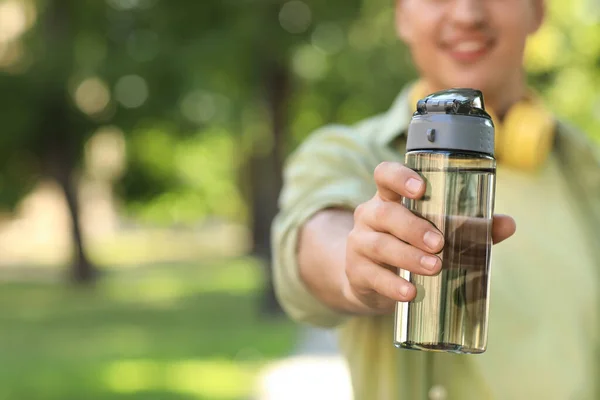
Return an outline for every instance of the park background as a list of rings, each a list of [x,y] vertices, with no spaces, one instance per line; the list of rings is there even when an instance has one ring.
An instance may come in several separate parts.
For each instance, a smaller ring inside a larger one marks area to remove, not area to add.
[[[69,399],[201,399],[220,400],[294,398],[310,387],[318,387],[332,399],[347,396],[347,378],[337,355],[317,349],[328,334],[314,336],[287,319],[278,307],[269,284],[269,224],[276,212],[281,168],[286,156],[314,129],[329,122],[350,124],[387,109],[403,85],[416,77],[406,50],[395,37],[392,0],[170,0],[0,0],[0,319],[0,400]],[[530,41],[526,57],[530,81],[554,112],[588,133],[596,144],[600,143],[600,4],[596,0],[548,1],[548,21]]]

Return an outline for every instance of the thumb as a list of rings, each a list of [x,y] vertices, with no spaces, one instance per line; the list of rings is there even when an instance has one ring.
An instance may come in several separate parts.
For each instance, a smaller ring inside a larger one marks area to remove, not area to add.
[[[495,245],[505,240],[510,237],[515,233],[516,229],[516,224],[515,220],[511,217],[506,215],[495,215],[493,220],[492,235],[493,241]]]

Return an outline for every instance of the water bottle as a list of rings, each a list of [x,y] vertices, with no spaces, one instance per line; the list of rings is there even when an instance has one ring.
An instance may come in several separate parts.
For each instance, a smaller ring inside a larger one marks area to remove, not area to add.
[[[436,276],[423,276],[400,270],[399,275],[416,286],[417,294],[413,301],[396,303],[394,341],[396,347],[411,349],[472,354],[486,351],[489,311],[490,265],[492,242],[492,225],[495,191],[494,125],[490,116],[486,113],[482,92],[471,89],[452,89],[432,94],[419,101],[408,130],[405,164],[422,176],[426,183],[426,194],[419,200],[403,199],[403,205],[418,216],[428,220],[444,234],[445,246],[439,256],[443,262],[441,272]]]

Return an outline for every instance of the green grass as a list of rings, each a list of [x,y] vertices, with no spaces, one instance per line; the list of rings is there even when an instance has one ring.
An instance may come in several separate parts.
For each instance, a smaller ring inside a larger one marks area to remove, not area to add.
[[[166,266],[130,269],[110,272],[95,287],[79,288],[54,284],[0,284],[0,400],[151,399],[232,399],[249,398],[256,375],[264,364],[291,351],[296,336],[293,323],[260,318],[258,310],[261,281],[259,265],[248,258],[205,265]]]

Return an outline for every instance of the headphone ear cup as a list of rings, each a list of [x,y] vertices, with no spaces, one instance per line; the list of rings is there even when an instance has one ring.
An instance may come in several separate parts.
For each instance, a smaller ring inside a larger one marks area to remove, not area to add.
[[[552,115],[539,103],[532,101],[521,101],[511,107],[502,124],[502,135],[499,152],[502,157],[502,161],[508,165],[527,170],[535,169],[543,165],[552,150],[555,132],[555,121]]]

